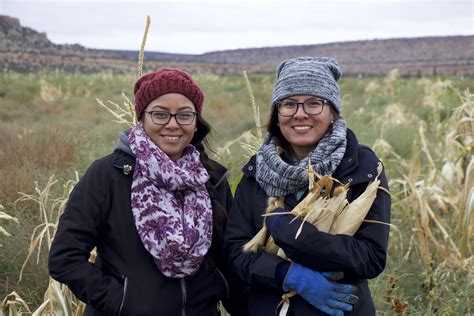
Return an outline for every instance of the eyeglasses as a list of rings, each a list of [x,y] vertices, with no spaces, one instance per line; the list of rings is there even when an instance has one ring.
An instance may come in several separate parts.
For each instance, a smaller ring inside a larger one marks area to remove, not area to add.
[[[288,99],[281,101],[275,103],[276,108],[277,107],[279,114],[286,117],[290,117],[296,114],[298,110],[299,106],[302,106],[305,113],[309,115],[319,115],[324,110],[324,105],[329,102],[323,99],[311,98],[303,102],[299,102],[292,100]]]
[[[176,121],[179,125],[189,125],[193,123],[196,116],[198,112],[186,111],[178,112],[174,114],[164,111],[143,111],[150,115],[153,123],[159,125],[165,125],[169,123],[172,117],[175,117]]]

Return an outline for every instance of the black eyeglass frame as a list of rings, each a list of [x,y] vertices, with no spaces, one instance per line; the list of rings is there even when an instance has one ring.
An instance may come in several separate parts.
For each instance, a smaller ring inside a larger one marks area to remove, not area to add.
[[[300,106],[302,107],[304,112],[308,115],[318,115],[322,113],[324,109],[324,106],[328,104],[329,103],[327,100],[318,98],[311,98],[302,102],[292,101],[294,100],[288,100],[278,101],[274,103],[275,108],[276,107],[279,114],[285,117],[291,117],[295,115],[297,113]],[[290,101],[295,103],[296,107],[293,113],[289,115],[287,114],[282,114],[280,110],[280,106],[286,101]],[[322,102],[321,109],[318,113],[308,113],[306,107],[307,105],[308,107],[308,101],[320,101]]]
[[[184,126],[193,124],[197,115],[198,115],[198,112],[188,111],[183,111],[172,114],[172,113],[165,111],[144,111],[144,113],[150,114],[152,122],[157,125],[166,125],[170,122],[172,117],[174,117],[178,125],[182,125]],[[164,123],[156,123],[153,117],[153,113],[166,113],[168,116],[168,120]],[[191,122],[182,124],[178,119],[178,115],[183,113],[192,114],[193,114],[193,118],[192,118]]]

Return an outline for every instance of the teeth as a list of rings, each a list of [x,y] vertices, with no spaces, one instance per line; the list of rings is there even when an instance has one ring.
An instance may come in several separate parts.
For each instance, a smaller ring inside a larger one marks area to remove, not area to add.
[[[179,139],[179,136],[165,136],[163,137],[167,140],[175,141]]]
[[[293,128],[297,130],[304,130],[309,129],[312,127],[310,126],[294,126]]]

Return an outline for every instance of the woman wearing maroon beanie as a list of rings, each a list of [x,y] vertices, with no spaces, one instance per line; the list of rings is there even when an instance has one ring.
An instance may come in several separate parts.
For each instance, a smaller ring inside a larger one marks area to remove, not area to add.
[[[71,193],[64,213],[60,219],[49,257],[49,269],[52,277],[68,286],[77,297],[87,305],[84,315],[219,315],[218,302],[223,301],[227,309],[237,315],[242,313],[234,310],[228,296],[234,285],[224,277],[222,252],[223,230],[232,198],[226,176],[226,169],[208,157],[204,149],[205,138],[211,128],[202,116],[204,93],[189,74],[179,69],[164,68],[143,76],[134,84],[135,110],[139,123],[129,130],[121,133],[119,142],[113,153],[94,162]],[[88,261],[90,251],[97,247],[97,257],[94,264]]]

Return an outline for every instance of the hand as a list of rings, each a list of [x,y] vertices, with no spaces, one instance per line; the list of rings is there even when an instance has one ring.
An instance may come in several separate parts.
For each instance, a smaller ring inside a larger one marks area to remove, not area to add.
[[[340,271],[334,271],[330,272],[321,272],[322,275],[327,279],[331,281],[336,281],[341,280],[344,276],[344,272]]]
[[[277,214],[280,213],[287,213],[288,211],[284,209],[280,208],[277,208],[270,212],[272,213],[269,214],[276,214],[274,215],[270,215],[265,217],[265,223],[267,228],[271,235],[278,230],[281,224],[288,224],[289,220],[285,223],[284,219],[290,214]]]
[[[329,281],[320,273],[293,262],[290,267],[283,283],[283,288],[285,291],[294,290],[307,301],[312,305],[322,311],[330,315],[344,316],[344,311],[352,311],[352,304],[357,303],[358,297],[354,294],[358,289],[351,285],[334,283]]]

